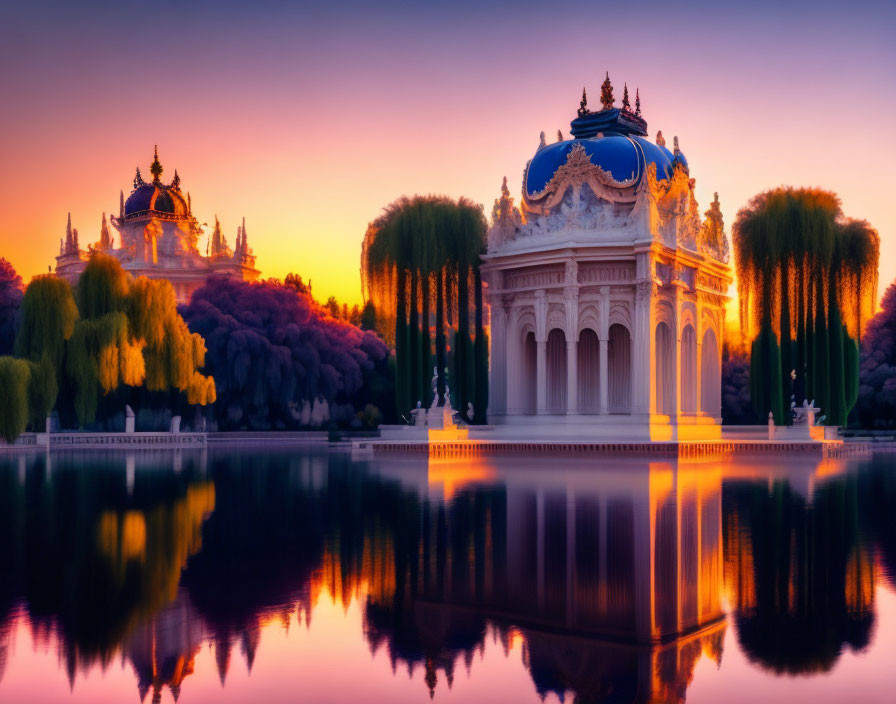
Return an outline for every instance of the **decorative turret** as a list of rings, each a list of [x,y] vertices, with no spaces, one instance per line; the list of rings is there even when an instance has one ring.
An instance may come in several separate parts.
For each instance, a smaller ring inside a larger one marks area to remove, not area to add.
[[[578,111],[577,117],[571,122],[571,137],[578,139],[588,139],[603,135],[617,134],[647,136],[647,125],[640,113],[639,100],[636,105],[636,111],[632,112],[628,90],[625,84],[621,109],[614,107],[615,100],[613,92],[613,87],[607,71],[606,77],[601,86],[601,101],[602,109],[597,112],[589,111],[585,102],[585,95]]]
[[[154,154],[154,159],[150,166],[150,171],[153,176],[153,183],[158,184],[161,182],[160,179],[163,172],[163,168],[160,163],[158,156],[157,145],[155,145]]]
[[[125,213],[124,198],[123,191],[120,191],[120,206],[119,219],[123,221]]]
[[[636,87],[635,113],[636,117],[641,117],[641,107],[640,102],[639,91]]]
[[[68,254],[72,250],[74,241],[71,220],[71,215],[69,211],[67,218],[66,232],[65,245],[64,253]]]
[[[146,185],[144,180],[142,178],[139,167],[136,167],[136,174],[133,183],[134,190],[144,185]]]
[[[562,131],[558,129],[557,134],[557,140],[558,142],[562,142],[564,139]]]
[[[112,240],[108,226],[105,213],[103,213],[102,218],[100,237],[98,245],[98,249],[103,250],[108,250],[112,249]]]
[[[211,239],[211,256],[216,256],[221,252],[222,246],[222,235],[219,221],[217,215],[215,215],[215,223],[213,233]]]
[[[540,139],[538,148],[540,149],[546,146],[546,141],[545,132],[541,130],[540,135]]]
[[[175,170],[174,177],[170,185],[170,187],[179,191],[180,189],[180,178],[178,173],[176,169]]]
[[[665,147],[666,146],[666,142],[664,138],[661,130],[657,132],[656,139],[656,144],[661,147]]]
[[[615,100],[613,93],[613,88],[607,71],[606,76],[604,81],[601,86],[601,103],[604,110],[608,110],[614,107]]]
[[[578,114],[581,118],[589,113],[587,106],[587,97],[585,87],[583,87],[582,97],[578,111]]]

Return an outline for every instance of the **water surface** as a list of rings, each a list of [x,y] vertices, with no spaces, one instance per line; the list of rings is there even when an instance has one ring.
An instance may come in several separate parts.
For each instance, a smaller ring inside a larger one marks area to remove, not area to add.
[[[520,702],[890,701],[896,680],[896,457],[862,461],[763,460],[726,462],[494,458],[456,463],[405,457],[354,462],[348,454],[311,449],[282,451],[171,451],[0,455],[0,702],[30,702],[353,702],[481,701]]]

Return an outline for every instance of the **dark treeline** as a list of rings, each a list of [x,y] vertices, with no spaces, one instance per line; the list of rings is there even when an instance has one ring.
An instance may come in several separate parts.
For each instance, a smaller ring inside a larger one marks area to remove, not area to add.
[[[5,260],[0,259],[0,356],[0,435],[8,443],[28,428],[42,433],[47,415],[54,411],[62,428],[123,431],[126,404],[135,409],[137,430],[167,430],[172,415],[182,415],[182,428],[269,429],[329,426],[375,427],[385,418],[394,419],[394,362],[387,347],[375,333],[376,315],[372,305],[353,310],[332,301],[319,305],[299,276],[292,275],[283,283],[273,280],[251,284],[214,276],[180,312],[169,281],[129,276],[112,256],[94,253],[76,287],[53,275],[36,276],[23,291],[21,279]]]
[[[474,417],[466,420],[477,423],[485,423],[488,399],[488,346],[485,331],[480,259],[485,247],[486,221],[481,208],[462,198],[457,201],[435,195],[396,199],[368,228],[362,246],[361,267],[362,285],[366,298],[374,304],[382,329],[393,328],[397,371],[395,392],[397,413],[406,414],[419,403],[426,408],[432,403],[432,369],[437,369],[438,405],[444,404],[446,367],[452,369],[448,382],[453,406],[466,418],[469,403],[473,403]]]

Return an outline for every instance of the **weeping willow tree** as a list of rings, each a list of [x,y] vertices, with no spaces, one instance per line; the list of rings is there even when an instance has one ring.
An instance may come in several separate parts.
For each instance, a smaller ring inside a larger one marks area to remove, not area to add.
[[[879,237],[866,221],[845,219],[838,198],[832,193],[815,189],[780,188],[757,195],[738,214],[734,229],[734,238],[741,325],[747,339],[752,341],[750,385],[752,403],[760,418],[772,413],[777,424],[790,423],[790,397],[814,399],[831,425],[843,425],[858,396],[858,345],[863,326],[873,313],[876,298]]]
[[[449,383],[455,396],[455,404],[466,416],[467,403],[474,403],[475,422],[484,422],[487,400],[487,345],[482,317],[481,278],[479,274],[480,254],[484,248],[486,225],[481,208],[463,198],[457,201],[438,196],[402,197],[385,208],[383,214],[369,225],[362,245],[361,272],[365,298],[374,305],[386,328],[394,329],[397,372],[396,401],[399,412],[414,407],[419,402],[425,406],[432,402],[431,368],[437,368],[437,389],[439,406],[444,402],[445,374],[449,353],[453,356],[454,372]],[[475,317],[476,335],[475,348],[470,328],[471,308]]]
[[[204,364],[206,348],[201,336],[191,333],[177,312],[174,292],[169,281],[140,278],[132,280],[113,256],[94,253],[79,280],[77,290],[78,308],[81,316],[67,345],[66,370],[73,391],[74,409],[81,426],[94,422],[100,395],[106,396],[121,386],[142,387],[149,391],[177,390],[186,394],[188,403],[205,405],[215,400],[214,380],[196,371]]]

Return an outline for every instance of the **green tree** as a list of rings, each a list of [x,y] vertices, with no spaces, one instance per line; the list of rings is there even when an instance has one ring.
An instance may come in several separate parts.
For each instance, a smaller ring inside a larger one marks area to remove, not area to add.
[[[453,335],[454,373],[451,384],[460,410],[465,413],[468,402],[474,399],[476,383],[473,361],[473,344],[470,334],[471,290],[478,285],[476,276],[484,243],[486,227],[482,209],[464,198],[458,201],[436,196],[419,196],[412,198],[404,197],[387,206],[383,214],[368,227],[362,249],[362,280],[366,299],[374,304],[381,319],[394,321],[394,341],[397,365],[396,400],[399,413],[411,408],[419,401],[428,404],[431,396],[430,383],[433,351],[432,328],[435,327],[435,352],[440,403],[444,400],[448,332],[457,320]],[[473,307],[482,307],[481,295],[477,297],[474,290]],[[435,320],[432,315],[433,287],[435,291]]]
[[[844,425],[858,394],[858,344],[864,324],[872,316],[876,299],[879,235],[864,221],[845,219],[838,198],[832,193],[815,189],[780,188],[757,195],[739,213],[733,230],[742,328],[752,342],[751,367],[751,397],[757,414],[763,419],[771,410],[778,424],[790,423],[787,410],[790,397],[814,399],[832,425]]]
[[[8,443],[12,443],[26,428],[29,417],[28,395],[31,370],[27,361],[7,356],[0,357],[0,398],[4,399],[0,405],[0,436]]]

